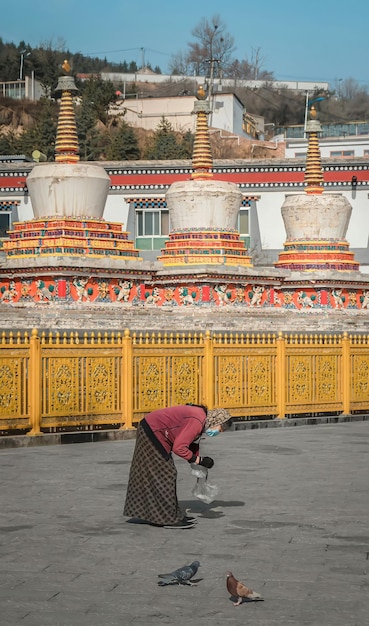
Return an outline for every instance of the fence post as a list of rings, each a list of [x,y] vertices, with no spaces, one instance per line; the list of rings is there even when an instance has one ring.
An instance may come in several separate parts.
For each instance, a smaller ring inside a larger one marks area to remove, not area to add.
[[[344,331],[342,341],[342,388],[343,392],[342,396],[343,410],[343,415],[349,415],[351,406],[351,375],[350,340],[347,332]]]
[[[208,409],[212,409],[214,404],[215,392],[214,367],[214,357],[213,342],[210,331],[208,329],[205,334],[204,345],[204,384],[203,401]]]
[[[285,339],[281,331],[278,334],[276,348],[277,346],[276,357],[276,394],[277,414],[277,418],[281,419],[285,419],[286,397],[286,369],[285,356],[286,348]]]
[[[32,331],[30,341],[28,377],[28,390],[30,406],[30,418],[31,430],[26,434],[30,436],[35,436],[43,434],[41,431],[41,349],[40,338],[37,329],[33,328]]]
[[[132,340],[129,329],[125,329],[122,342],[123,351],[122,366],[122,423],[121,430],[132,430],[133,426],[132,422],[133,412],[132,408],[133,404],[133,357]]]

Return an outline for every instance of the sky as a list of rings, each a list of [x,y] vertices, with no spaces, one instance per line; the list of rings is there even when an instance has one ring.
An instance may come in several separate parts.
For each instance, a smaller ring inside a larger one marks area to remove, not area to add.
[[[49,43],[57,48],[61,40],[70,51],[108,59],[113,62],[134,61],[141,67],[143,61],[160,67],[163,73],[169,73],[168,64],[172,55],[187,50],[188,42],[194,41],[191,31],[204,17],[210,21],[214,15],[219,15],[227,30],[235,39],[235,57],[241,60],[251,58],[253,49],[260,49],[264,69],[273,72],[276,80],[327,81],[333,89],[340,80],[354,79],[363,87],[369,87],[369,0],[356,0],[352,6],[332,0],[312,0],[302,3],[297,0],[265,0],[249,3],[244,0],[183,0],[83,0],[0,0],[1,17],[0,36],[3,41],[17,44],[23,40],[34,48],[43,43]]]

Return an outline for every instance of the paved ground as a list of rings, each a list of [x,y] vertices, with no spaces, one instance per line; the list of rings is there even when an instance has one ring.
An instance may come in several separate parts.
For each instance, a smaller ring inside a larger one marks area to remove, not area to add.
[[[296,625],[323,626],[363,626],[368,624],[369,606],[369,422],[233,432],[203,441],[202,450],[217,460],[210,477],[220,488],[219,499],[211,505],[204,505],[190,494],[194,481],[187,463],[179,461],[179,497],[183,504],[199,518],[196,528],[191,530],[167,530],[127,523],[121,514],[134,440],[0,450],[0,521],[0,626],[175,626],[219,626],[251,624],[255,626]],[[200,559],[199,584],[193,587],[157,587],[157,575],[187,563],[196,558]],[[225,588],[226,569],[264,595],[264,602],[247,603],[234,607]]]

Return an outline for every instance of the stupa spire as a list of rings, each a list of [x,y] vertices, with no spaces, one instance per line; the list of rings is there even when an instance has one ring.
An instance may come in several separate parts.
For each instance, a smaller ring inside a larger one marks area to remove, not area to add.
[[[161,255],[158,259],[164,266],[203,265],[215,264],[224,265],[251,266],[251,259],[237,229],[237,219],[242,200],[242,195],[236,184],[214,179],[212,171],[213,165],[207,117],[211,111],[204,88],[200,87],[197,92],[193,113],[197,115],[193,157],[193,172],[190,180],[179,181],[172,184],[166,194],[166,201],[169,212],[172,229]]]
[[[321,128],[315,107],[311,106],[309,114],[310,119],[306,122],[306,133],[308,137],[308,148],[305,173],[305,194],[291,195],[286,197],[282,207],[282,213],[287,235],[287,239],[284,244],[284,249],[280,254],[275,266],[293,271],[337,270],[348,271],[359,271],[359,263],[354,259],[354,255],[349,249],[349,244],[345,238],[352,208],[347,199],[341,194],[323,194],[323,189],[324,182],[318,138]]]
[[[55,147],[55,161],[62,163],[74,163],[79,161],[79,148],[74,109],[73,100],[73,95],[77,93],[78,89],[75,85],[73,77],[69,75],[59,76],[58,84],[55,92],[61,92],[61,101],[59,114]],[[68,61],[64,61],[62,68],[67,74],[71,69]]]
[[[191,176],[192,179],[208,179],[213,177],[212,169],[213,163],[209,134],[207,118],[210,112],[210,108],[209,103],[206,99],[207,93],[201,85],[196,94],[197,100],[195,103],[193,112],[196,116],[196,127],[192,159],[193,172]]]
[[[313,104],[310,110],[310,118],[306,124],[306,132],[308,139],[308,145],[306,165],[304,181],[306,186],[304,191],[308,194],[322,194],[324,190],[324,181],[321,162],[321,157],[318,137],[318,133],[321,132],[321,125],[317,118],[317,112]]]

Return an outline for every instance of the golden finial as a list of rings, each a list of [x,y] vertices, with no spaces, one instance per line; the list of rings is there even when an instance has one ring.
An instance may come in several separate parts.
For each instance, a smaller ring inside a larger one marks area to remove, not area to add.
[[[200,85],[197,90],[196,95],[197,99],[200,100],[205,100],[207,96],[207,91],[204,87],[203,85]]]
[[[209,111],[208,102],[195,102],[196,126],[192,157],[193,172],[191,176],[192,179],[199,178],[201,179],[214,177],[212,171],[213,164],[207,118]]]
[[[309,112],[310,114],[310,118],[313,119],[317,119],[317,111],[314,105],[312,105]]]
[[[69,73],[71,69],[71,66],[68,60],[66,59],[61,66],[63,70],[67,73]]]
[[[321,157],[318,136],[318,132],[321,132],[320,122],[316,119],[317,115],[315,107],[311,107],[310,113],[312,118],[306,123],[306,132],[308,140],[308,146],[306,164],[304,180],[305,184],[305,192],[308,194],[321,194],[324,190],[324,181],[321,161]]]
[[[57,133],[55,145],[55,162],[74,163],[80,160],[78,155],[79,149],[73,100],[73,96],[78,90],[75,85],[73,76],[69,75],[65,75],[59,77],[56,93],[61,93],[61,100],[58,120]],[[64,71],[70,70],[70,65],[66,59],[62,66]]]

